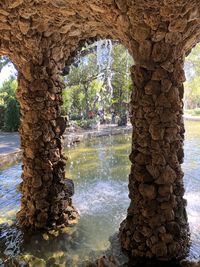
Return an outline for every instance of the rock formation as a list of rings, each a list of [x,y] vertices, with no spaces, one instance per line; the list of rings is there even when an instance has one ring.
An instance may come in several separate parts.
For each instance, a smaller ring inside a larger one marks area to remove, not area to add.
[[[192,0],[93,0],[88,1],[78,0],[1,0],[0,5],[0,55],[8,55],[17,67],[19,72],[19,81],[18,98],[21,104],[22,124],[20,129],[23,152],[23,169],[22,204],[18,217],[22,226],[34,228],[40,228],[76,222],[77,213],[72,204],[71,198],[73,185],[70,181],[65,182],[65,159],[62,153],[62,134],[65,123],[61,116],[60,107],[62,103],[61,93],[63,88],[60,75],[66,63],[70,63],[83,42],[91,38],[109,38],[120,41],[123,45],[127,47],[135,62],[135,66],[131,69],[134,86],[131,103],[131,119],[133,126],[133,148],[130,157],[132,164],[129,185],[130,196],[131,202],[126,219],[121,226],[121,238],[122,246],[130,256],[148,257],[162,259],[170,259],[184,256],[187,251],[188,243],[188,227],[185,206],[183,180],[183,173],[180,165],[183,160],[183,149],[184,129],[182,116],[183,110],[183,83],[185,79],[183,69],[184,57],[196,43],[200,36],[200,1]]]

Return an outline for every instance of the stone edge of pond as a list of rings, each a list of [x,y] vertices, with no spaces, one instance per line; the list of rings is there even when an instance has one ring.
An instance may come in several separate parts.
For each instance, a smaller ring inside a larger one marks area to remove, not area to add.
[[[124,134],[131,133],[132,129],[132,126],[127,126],[125,127],[112,127],[99,130],[84,131],[79,133],[73,133],[65,134],[64,137],[64,145],[66,146],[73,145],[74,143],[83,141],[87,139],[89,139],[106,136],[113,135]]]
[[[72,133],[64,134],[64,147],[71,146],[75,143],[76,143],[89,139],[106,136],[112,135],[125,134],[131,133],[132,129],[132,126],[127,125],[129,126],[123,127],[112,127],[99,130],[95,130],[85,131],[78,133]],[[7,168],[16,163],[20,162],[22,158],[22,152],[19,148],[14,152],[4,154],[0,154],[0,170],[3,170]]]
[[[17,149],[17,151],[9,153],[3,154],[0,155],[0,170],[3,170],[7,168],[16,163],[19,163],[21,161],[22,157],[22,151],[19,149]]]
[[[183,116],[184,120],[189,121],[200,121],[200,116],[194,116],[186,114],[184,115]]]

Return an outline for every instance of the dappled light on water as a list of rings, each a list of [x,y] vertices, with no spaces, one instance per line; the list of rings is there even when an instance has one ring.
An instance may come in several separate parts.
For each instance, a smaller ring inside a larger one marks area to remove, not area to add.
[[[200,163],[200,122],[186,121],[185,125],[186,129],[186,134],[185,139],[186,139],[184,147],[185,149],[185,160],[183,165],[183,169],[185,174],[184,179],[185,193],[185,197],[187,200],[187,209],[188,219],[190,227],[191,233],[191,238],[190,259],[194,258],[199,259],[200,257],[200,219],[199,221],[200,215],[200,173],[199,169]]]
[[[20,194],[18,190],[18,186],[20,182],[21,169],[20,164],[0,172],[0,233],[1,237],[0,242],[0,258],[12,266],[17,262],[21,266],[25,266],[26,261],[31,266],[52,266],[55,264],[61,264],[58,266],[84,266],[84,264],[102,255],[110,246],[110,238],[118,231],[120,223],[125,217],[127,208],[129,204],[128,193],[128,175],[130,171],[130,163],[128,157],[131,147],[131,135],[121,135],[117,136],[110,136],[86,141],[66,150],[69,159],[67,165],[66,177],[73,178],[75,185],[75,193],[73,201],[81,216],[79,223],[74,227],[62,229],[60,233],[56,231],[37,233],[25,233],[17,228],[14,222],[16,213],[20,206]],[[198,259],[200,252],[200,178],[198,169],[200,164],[200,123],[196,122],[186,122],[185,161],[183,167],[185,174],[184,180],[186,193],[185,193],[188,203],[187,209],[191,232],[191,240],[190,259]],[[116,253],[120,253],[116,248]]]
[[[78,226],[63,229],[61,233],[55,232],[51,233],[47,232],[31,234],[21,232],[15,225],[11,226],[14,221],[16,212],[20,207],[20,194],[17,190],[20,181],[21,169],[20,165],[14,166],[0,173],[0,196],[1,248],[0,258],[7,261],[11,264],[16,261],[23,266],[23,262],[29,262],[30,266],[34,265],[51,266],[55,263],[64,264],[65,262],[69,266],[84,266],[85,262],[95,259],[103,254],[110,246],[109,238],[117,232],[121,221],[125,218],[127,208],[129,204],[128,193],[128,177],[130,166],[128,158],[131,146],[131,135],[120,135],[115,137],[110,136],[80,143],[80,144],[65,151],[69,158],[67,166],[66,176],[73,179],[75,183],[75,193],[73,200],[81,216]],[[12,243],[11,240],[10,233],[12,233]]]

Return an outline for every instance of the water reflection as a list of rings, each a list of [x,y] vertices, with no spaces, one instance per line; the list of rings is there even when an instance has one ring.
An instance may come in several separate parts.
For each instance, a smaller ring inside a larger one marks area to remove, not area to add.
[[[0,173],[0,222],[1,226],[0,231],[0,266],[4,265],[1,261],[7,262],[4,266],[24,266],[28,262],[30,266],[72,266],[84,266],[89,261],[101,255],[110,245],[109,237],[113,235],[118,229],[120,223],[126,215],[126,210],[129,204],[127,183],[130,165],[128,158],[130,152],[131,140],[131,135],[112,136],[100,138],[92,141],[87,141],[67,150],[66,153],[69,158],[66,176],[74,179],[76,192],[73,200],[81,215],[80,223],[75,227],[63,229],[61,233],[56,232],[30,233],[24,233],[13,224],[16,213],[20,206],[20,195],[17,191],[17,187],[20,182],[21,168],[19,164],[1,172]],[[190,259],[199,258],[200,250],[200,179],[198,169],[200,161],[200,123],[194,122],[186,123],[185,162],[183,166],[185,172],[185,176],[184,180],[186,192],[185,196],[188,201],[188,215],[191,231],[191,237],[192,243],[190,253]],[[117,245],[112,249],[116,249]]]

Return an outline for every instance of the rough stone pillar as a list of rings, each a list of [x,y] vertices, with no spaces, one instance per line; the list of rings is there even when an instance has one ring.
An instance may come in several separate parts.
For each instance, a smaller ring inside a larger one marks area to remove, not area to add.
[[[21,144],[23,151],[23,175],[21,208],[17,216],[21,226],[35,229],[56,226],[63,224],[67,225],[75,222],[77,217],[77,213],[73,207],[71,197],[73,193],[73,182],[69,179],[65,179],[65,166],[66,160],[62,152],[62,135],[64,132],[66,124],[65,120],[61,115],[62,93],[63,84],[60,80],[59,72],[60,66],[56,63],[55,59],[49,59],[49,55],[44,58],[42,65],[37,64],[32,62],[24,66],[19,76],[18,98],[20,102],[22,119],[20,132],[21,136]]]
[[[126,250],[131,257],[145,257],[169,260],[182,257],[187,253],[189,241],[188,232],[189,234],[186,211],[185,210],[186,202],[183,198],[184,191],[183,182],[183,173],[180,165],[183,161],[183,148],[184,130],[182,114],[183,114],[183,82],[185,78],[183,68],[183,60],[177,54],[176,46],[171,46],[162,42],[151,43],[148,41],[147,48],[142,55],[139,48],[136,60],[136,66],[133,67],[132,71],[134,86],[131,103],[132,112],[133,138],[132,152],[130,158],[132,163],[131,172],[129,179],[129,187],[131,203],[128,212],[127,217],[121,226],[121,240],[123,249]]]

